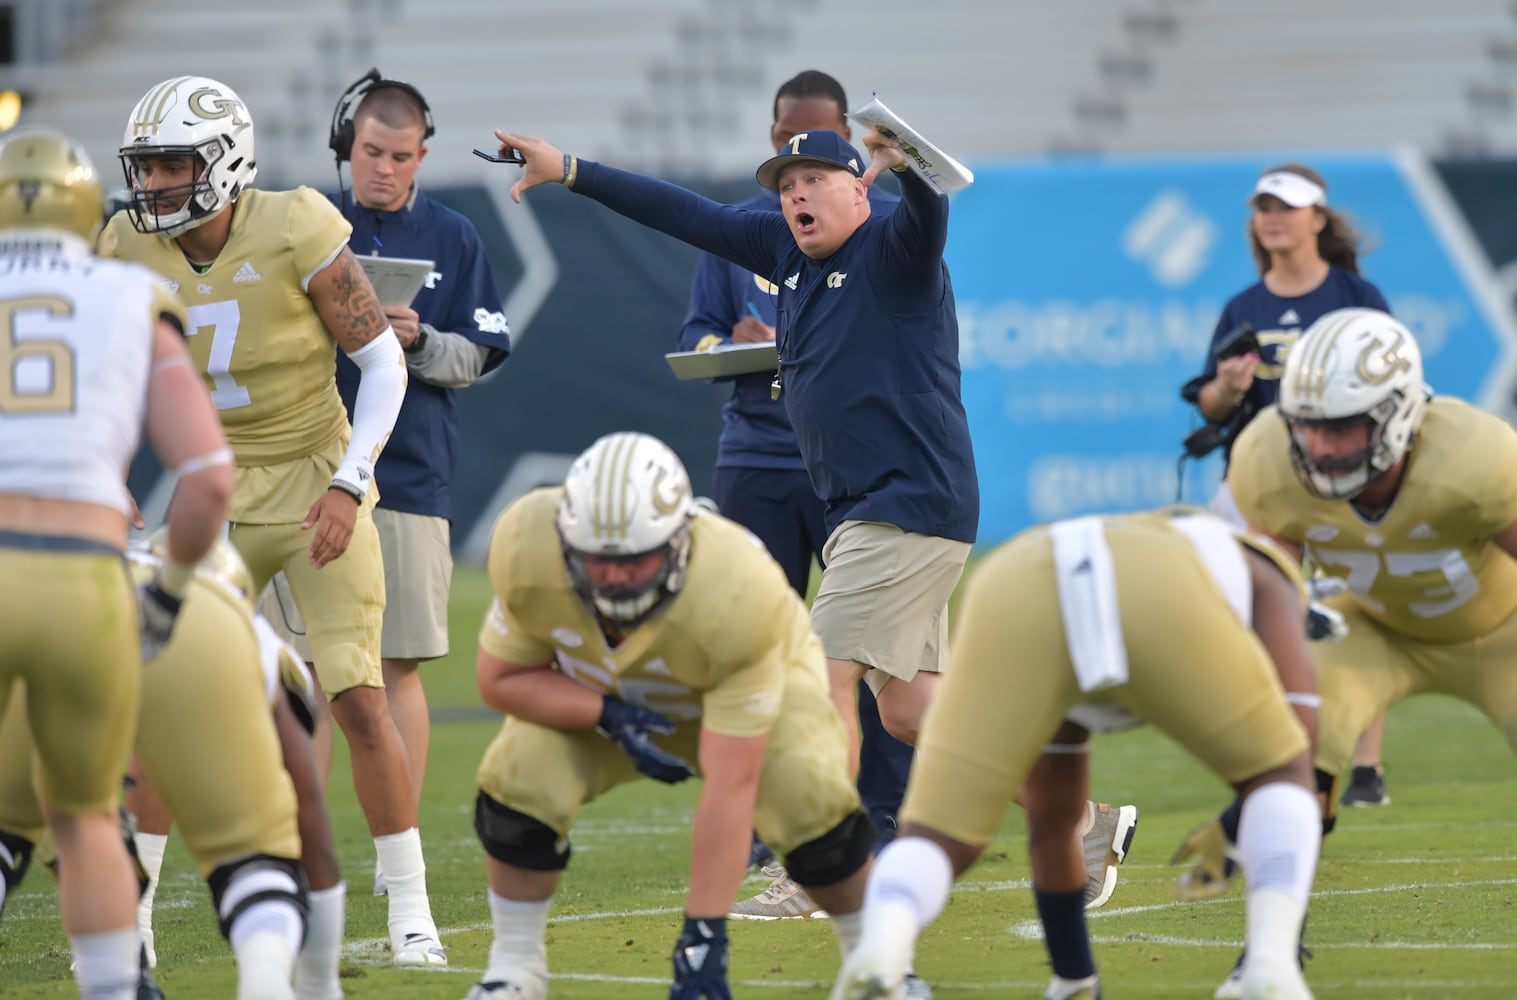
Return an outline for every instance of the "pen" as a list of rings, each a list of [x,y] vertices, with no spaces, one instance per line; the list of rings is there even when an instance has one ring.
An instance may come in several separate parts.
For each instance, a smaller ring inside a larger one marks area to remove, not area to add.
[[[747,310],[752,317],[762,322],[765,322],[763,318],[756,306],[751,299],[746,302]]]

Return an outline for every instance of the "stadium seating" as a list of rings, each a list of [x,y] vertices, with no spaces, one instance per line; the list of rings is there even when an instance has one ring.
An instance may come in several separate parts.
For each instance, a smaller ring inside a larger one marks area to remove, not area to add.
[[[429,173],[435,184],[478,177],[479,165],[465,154],[500,124],[543,135],[585,155],[677,175],[740,175],[765,153],[770,98],[777,83],[802,68],[820,68],[839,76],[856,107],[873,91],[955,153],[970,159],[1063,152],[1229,150],[1419,145],[1439,153],[1517,153],[1517,14],[1508,0],[1277,0],[1265,7],[1217,0],[1086,0],[1078,4],[1017,0],[956,0],[951,4],[878,0],[862,9],[850,0],[300,0],[268,0],[237,6],[189,0],[69,0],[71,39],[82,21],[93,23],[87,41],[69,43],[61,61],[11,68],[0,79],[23,83],[31,95],[26,121],[47,120],[81,136],[103,161],[113,156],[131,99],[173,72],[212,74],[237,88],[258,115],[263,183],[330,182],[325,133],[332,103],[345,85],[371,65],[420,86],[439,115]],[[55,0],[0,0],[25,7]]]

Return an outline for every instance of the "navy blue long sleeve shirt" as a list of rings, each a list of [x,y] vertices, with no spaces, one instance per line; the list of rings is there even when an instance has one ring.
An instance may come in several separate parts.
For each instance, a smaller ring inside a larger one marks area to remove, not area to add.
[[[978,524],[979,490],[967,420],[961,398],[957,322],[950,280],[942,256],[947,234],[948,203],[912,173],[901,174],[902,200],[891,215],[871,215],[830,258],[816,262],[800,251],[781,213],[725,206],[665,182],[580,159],[573,191],[592,197],[625,216],[764,276],[777,287],[776,322],[784,400],[806,468],[819,497],[826,503],[829,531],[845,520],[877,521],[917,533],[973,543]]]
[[[722,380],[733,382],[733,392],[723,409],[723,427],[718,447],[717,467],[803,470],[804,465],[784,401],[771,398],[772,373],[751,373]],[[679,336],[679,350],[695,350],[712,335],[731,344],[733,327],[752,309],[763,323],[775,327],[777,286],[765,277],[716,256],[702,255],[692,283],[689,309]],[[736,204],[736,208],[779,211],[779,192],[762,188],[755,196]],[[873,211],[886,214],[894,210],[899,198],[876,183],[869,188],[868,196]]]

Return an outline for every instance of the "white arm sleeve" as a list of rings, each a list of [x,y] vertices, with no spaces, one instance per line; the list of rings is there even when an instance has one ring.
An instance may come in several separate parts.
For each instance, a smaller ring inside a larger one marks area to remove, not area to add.
[[[351,440],[341,464],[333,478],[334,484],[361,498],[366,494],[373,479],[374,464],[388,439],[403,401],[408,378],[403,352],[393,330],[388,328],[357,351],[347,353],[360,371],[360,380],[354,404]]]

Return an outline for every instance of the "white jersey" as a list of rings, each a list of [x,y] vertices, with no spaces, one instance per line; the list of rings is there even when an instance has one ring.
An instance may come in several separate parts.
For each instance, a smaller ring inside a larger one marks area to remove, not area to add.
[[[82,238],[42,232],[29,242],[17,231],[0,244],[0,493],[93,503],[131,512],[124,474],[139,444],[144,417],[154,334],[164,294],[157,276],[144,268],[93,257]]]

